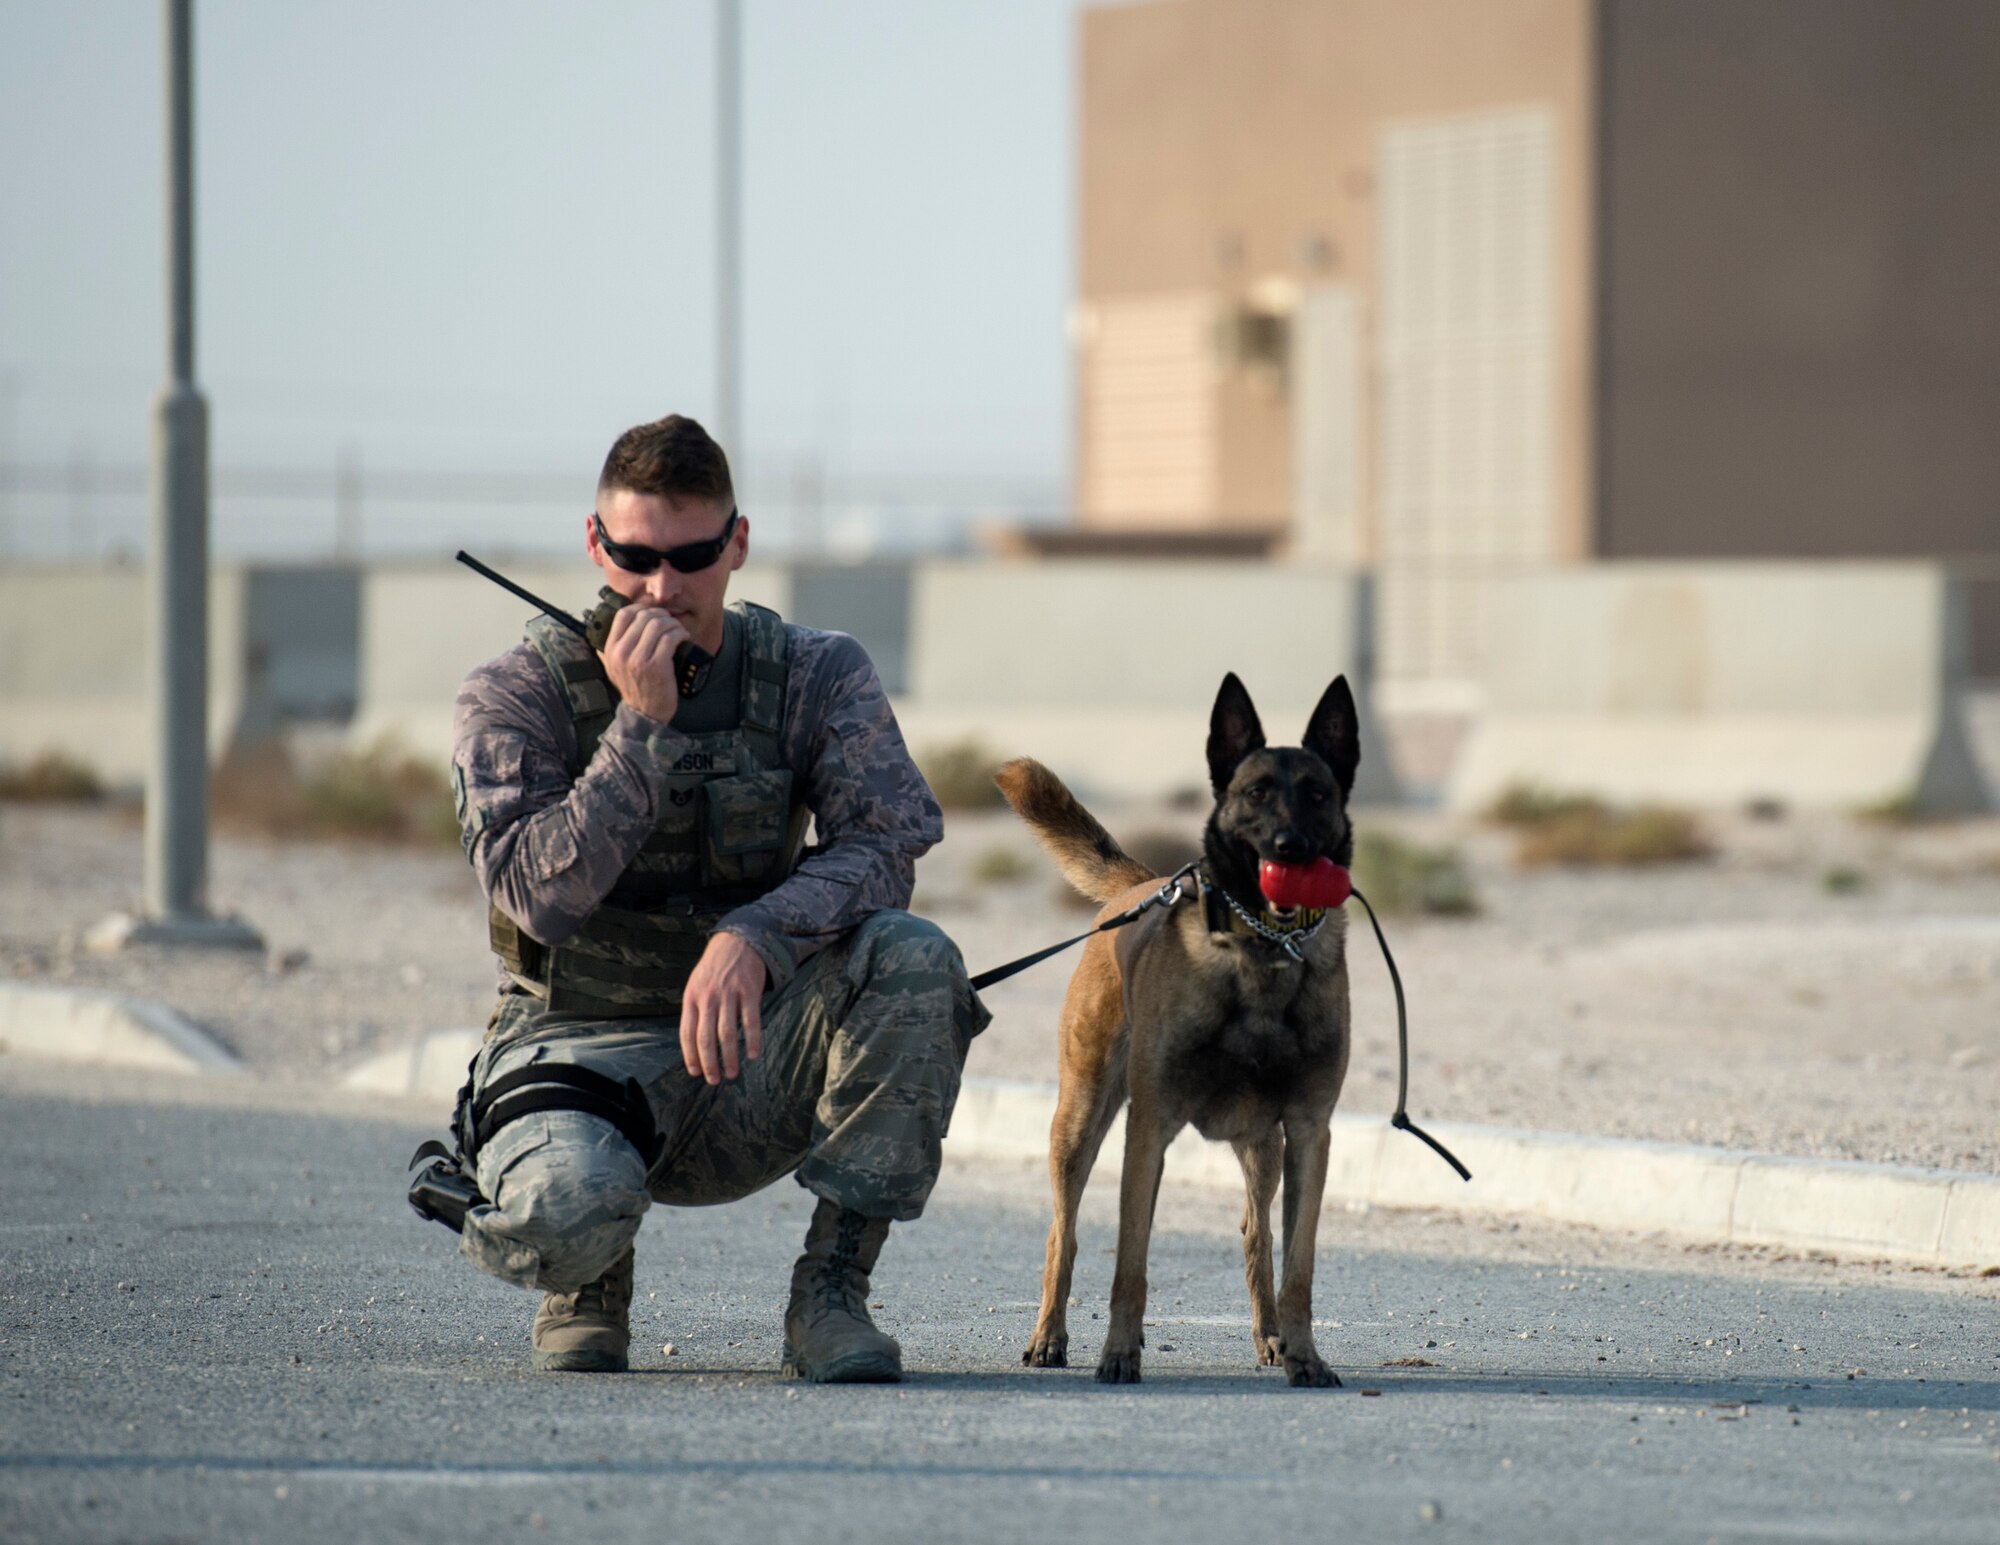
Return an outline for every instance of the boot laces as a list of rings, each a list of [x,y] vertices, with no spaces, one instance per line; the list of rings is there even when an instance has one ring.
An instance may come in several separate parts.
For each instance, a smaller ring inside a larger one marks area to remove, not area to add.
[[[619,1266],[615,1266],[602,1277],[582,1287],[569,1297],[570,1311],[576,1314],[600,1315],[615,1319],[629,1306],[630,1294],[626,1276]]]
[[[813,1280],[811,1298],[816,1313],[845,1311],[865,1317],[865,1300],[855,1283],[857,1258],[868,1221],[852,1213],[842,1217],[833,1247]]]

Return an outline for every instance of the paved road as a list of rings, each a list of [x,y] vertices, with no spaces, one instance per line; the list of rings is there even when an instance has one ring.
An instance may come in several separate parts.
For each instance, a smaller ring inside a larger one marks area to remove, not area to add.
[[[1839,1274],[1693,1266],[1655,1249],[1636,1270],[1601,1249],[1580,1264],[1490,1257],[1421,1243],[1353,1245],[1341,1214],[1329,1218],[1321,1271],[1322,1344],[1347,1388],[1296,1392],[1251,1366],[1239,1266],[1212,1197],[1173,1199],[1154,1253],[1157,1316],[1144,1386],[1103,1390],[1082,1370],[1029,1373],[1016,1362],[1031,1321],[1044,1218],[1032,1181],[953,1168],[926,1220],[897,1233],[876,1284],[916,1375],[899,1388],[818,1389],[778,1380],[778,1292],[806,1214],[789,1182],[729,1209],[654,1215],[641,1239],[635,1375],[533,1376],[523,1366],[530,1297],[478,1276],[400,1201],[400,1167],[421,1129],[340,1109],[65,1098],[49,1080],[12,1078],[0,1063],[0,1366],[0,1540],[446,1540],[546,1536],[595,1540],[1113,1540],[1383,1539],[1992,1541],[2000,1529],[2000,1342],[1987,1286],[1879,1287]],[[1088,1357],[1109,1275],[1110,1207],[1088,1203],[1075,1338]]]

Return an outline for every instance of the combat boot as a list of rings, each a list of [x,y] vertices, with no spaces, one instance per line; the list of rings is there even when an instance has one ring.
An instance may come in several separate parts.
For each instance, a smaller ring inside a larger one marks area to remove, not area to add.
[[[634,1249],[629,1246],[603,1277],[570,1294],[545,1294],[532,1326],[532,1365],[538,1371],[622,1372],[627,1369],[630,1312],[634,1279]]]
[[[809,1226],[804,1252],[795,1265],[785,1323],[783,1374],[816,1382],[897,1382],[901,1376],[900,1346],[894,1339],[876,1328],[868,1313],[869,1276],[889,1229],[889,1220],[868,1218],[821,1198]]]

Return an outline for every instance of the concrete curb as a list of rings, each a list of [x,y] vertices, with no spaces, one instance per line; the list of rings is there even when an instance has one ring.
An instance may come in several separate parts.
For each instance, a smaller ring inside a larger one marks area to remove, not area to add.
[[[1795,1158],[1739,1150],[1450,1124],[1427,1128],[1468,1165],[1475,1179],[1464,1183],[1418,1140],[1393,1130],[1381,1116],[1335,1115],[1327,1192],[1333,1200],[1396,1208],[1473,1209],[1640,1233],[1662,1232],[1707,1242],[1754,1244],[1847,1256],[1890,1257],[1953,1267],[2000,1264],[2000,1176],[1934,1169]],[[1057,1095],[1053,1086],[972,1079],[962,1087],[946,1148],[952,1156],[1044,1160]],[[479,1031],[447,1029],[367,1060],[343,1079],[349,1088],[450,1101],[481,1038]],[[1233,1151],[1188,1130],[1169,1149],[1166,1173],[1173,1179],[1234,1189],[1242,1184]],[[1098,1172],[1116,1173],[1122,1151],[1122,1116],[1106,1140]]]
[[[477,1029],[449,1029],[428,1032],[410,1043],[375,1054],[351,1069],[340,1081],[345,1088],[382,1094],[437,1099],[450,1103],[464,1083],[471,1058],[481,1044],[484,1032]]]
[[[193,1074],[240,1073],[241,1061],[164,1004],[102,992],[15,983],[0,983],[0,1047],[10,1052],[52,1060]]]
[[[1739,1150],[1450,1124],[1426,1127],[1474,1172],[1464,1183],[1420,1142],[1391,1128],[1381,1116],[1335,1115],[1327,1194],[1337,1200],[1400,1208],[1470,1208],[1635,1232],[1665,1232],[1705,1241],[1763,1245],[1849,1256],[1883,1256],[1957,1267],[2000,1264],[2000,1176],[1936,1169],[1797,1158]],[[1045,1157],[1056,1092],[1048,1086],[967,1082],[954,1118],[949,1151],[1019,1159]],[[1242,1181],[1232,1150],[1185,1130],[1168,1151],[1167,1175],[1235,1189]],[[1115,1170],[1122,1147],[1122,1121],[1106,1139],[1101,1167]]]

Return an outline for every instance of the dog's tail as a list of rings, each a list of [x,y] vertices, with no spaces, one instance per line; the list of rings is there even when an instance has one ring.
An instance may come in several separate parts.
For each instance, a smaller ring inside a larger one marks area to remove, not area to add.
[[[1006,799],[1056,861],[1065,879],[1087,898],[1100,903],[1108,902],[1133,886],[1154,877],[1148,867],[1124,852],[1110,835],[1078,801],[1056,775],[1033,759],[1019,758],[1001,766],[994,778]]]

